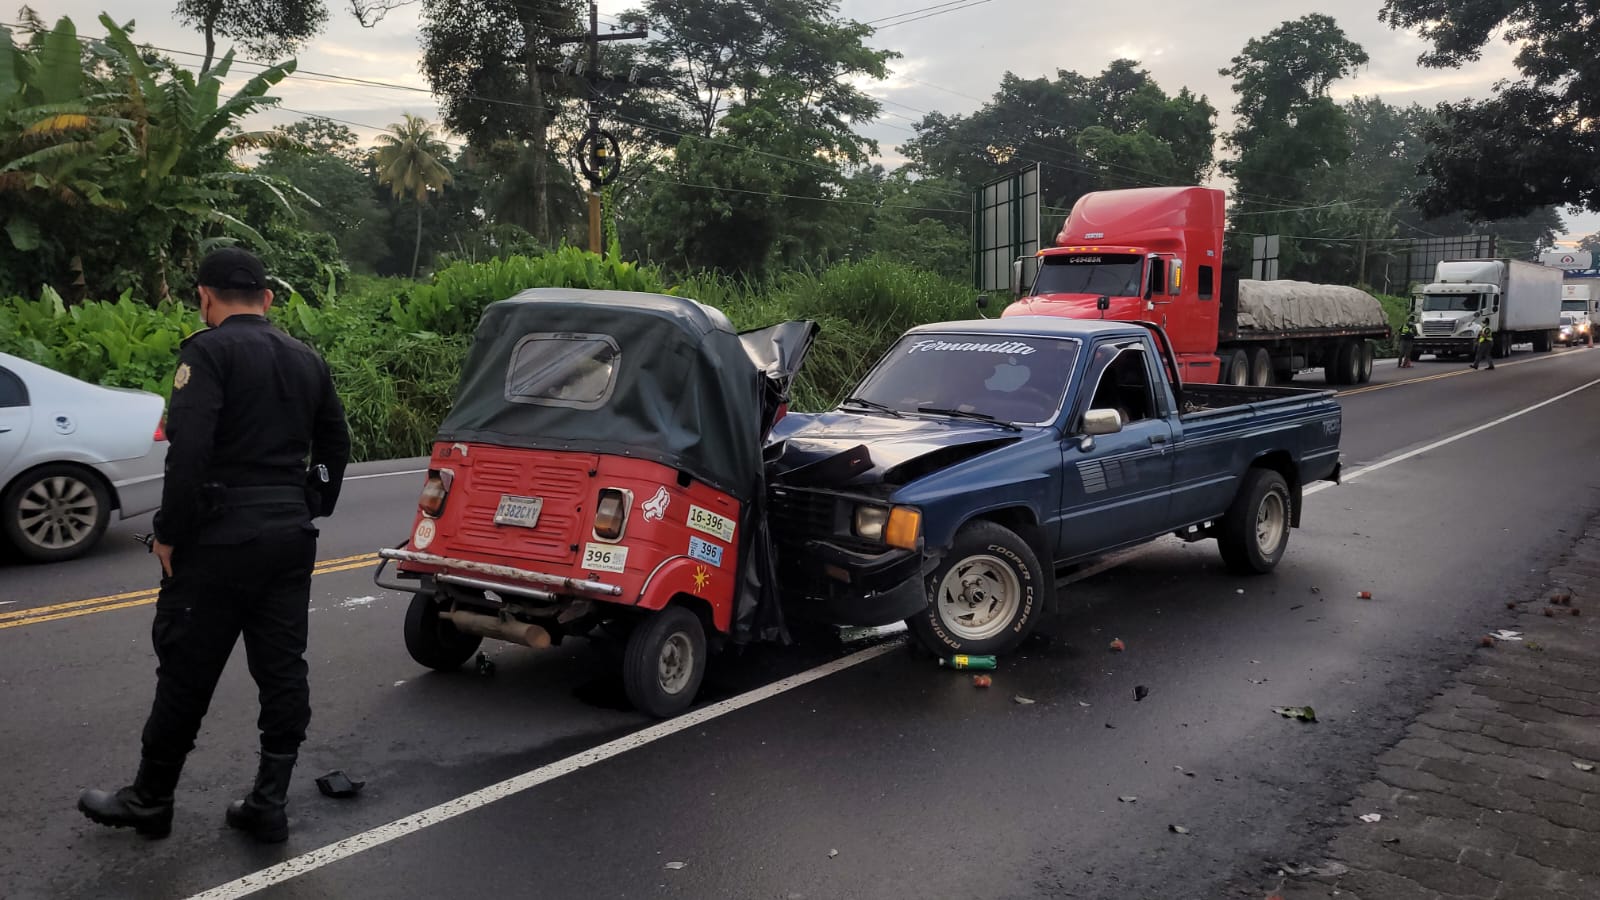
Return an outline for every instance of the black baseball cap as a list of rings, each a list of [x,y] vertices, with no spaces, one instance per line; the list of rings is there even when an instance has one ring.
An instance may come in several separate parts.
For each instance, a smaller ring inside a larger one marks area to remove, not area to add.
[[[220,290],[262,290],[268,287],[266,272],[262,263],[254,254],[236,247],[229,247],[216,250],[206,255],[199,264],[197,275],[197,285]]]

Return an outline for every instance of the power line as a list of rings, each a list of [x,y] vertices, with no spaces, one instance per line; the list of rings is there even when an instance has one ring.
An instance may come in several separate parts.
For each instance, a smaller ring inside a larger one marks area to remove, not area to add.
[[[970,218],[971,210],[955,210],[875,202],[871,201],[841,198],[820,197],[747,189],[728,186],[708,185],[640,175],[637,180],[642,181],[724,192],[790,199],[837,203],[885,209],[896,209],[944,214],[955,214]]]
[[[903,18],[883,25],[875,26],[874,31],[880,31],[891,28],[987,4],[993,0],[972,0],[961,5],[943,4],[938,5],[949,8],[927,7],[928,11],[921,15],[913,18]]]

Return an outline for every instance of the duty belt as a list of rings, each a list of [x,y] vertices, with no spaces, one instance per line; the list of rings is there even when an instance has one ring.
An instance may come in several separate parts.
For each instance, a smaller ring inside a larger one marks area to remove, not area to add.
[[[286,504],[306,504],[306,492],[303,487],[285,486],[226,487],[223,492],[223,501],[230,506],[252,506]]]

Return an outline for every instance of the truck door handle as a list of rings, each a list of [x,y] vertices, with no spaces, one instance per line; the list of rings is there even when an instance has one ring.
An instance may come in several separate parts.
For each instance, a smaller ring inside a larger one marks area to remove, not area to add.
[[[1168,435],[1157,434],[1155,435],[1151,435],[1148,439],[1150,444],[1155,445],[1168,443]]]

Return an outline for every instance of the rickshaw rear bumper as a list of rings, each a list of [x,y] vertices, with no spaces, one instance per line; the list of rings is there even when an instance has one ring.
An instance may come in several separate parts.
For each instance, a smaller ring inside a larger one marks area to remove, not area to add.
[[[804,618],[824,620],[831,624],[851,626],[880,626],[903,620],[923,610],[928,602],[923,578],[927,563],[922,552],[893,549],[880,553],[863,553],[825,542],[811,541],[804,548],[808,571],[820,573],[821,582],[808,591],[800,613]]]
[[[431,569],[435,581],[458,586],[545,601],[556,599],[557,595],[618,602],[623,588],[615,585],[513,567],[452,558],[416,551],[383,548],[378,554],[383,559]]]

